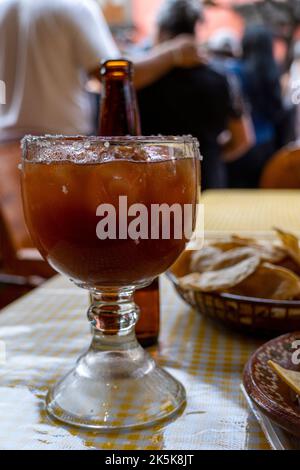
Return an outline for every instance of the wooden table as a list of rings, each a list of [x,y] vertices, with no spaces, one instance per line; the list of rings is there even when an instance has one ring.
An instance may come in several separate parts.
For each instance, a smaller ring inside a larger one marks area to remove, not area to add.
[[[201,317],[180,300],[165,277],[161,278],[162,294],[162,307],[161,330],[159,345],[150,350],[158,362],[184,383],[187,391],[187,406],[183,415],[174,422],[165,427],[131,433],[106,435],[83,431],[55,423],[45,414],[44,399],[47,388],[69,369],[79,354],[88,344],[90,334],[85,312],[88,302],[87,293],[77,288],[62,277],[58,276],[5,309],[0,313],[0,363],[0,417],[0,449],[230,449],[261,449],[270,448],[257,423],[247,407],[239,389],[243,367],[249,356],[260,342],[225,329]],[[300,192],[238,191],[207,191],[202,200],[205,206],[205,226],[209,236],[230,231],[260,232],[270,234],[269,229],[273,224],[295,231],[300,231],[298,211],[300,204]],[[5,347],[6,360],[1,356]]]

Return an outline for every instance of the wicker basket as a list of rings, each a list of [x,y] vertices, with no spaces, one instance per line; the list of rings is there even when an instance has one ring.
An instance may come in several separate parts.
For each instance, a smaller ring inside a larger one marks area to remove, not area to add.
[[[290,301],[268,300],[257,298],[252,298],[229,294],[215,293],[205,293],[190,289],[182,289],[178,284],[177,279],[172,272],[168,272],[168,276],[174,285],[176,290],[183,299],[196,310],[203,315],[217,320],[228,326],[233,327],[241,331],[263,335],[274,336],[282,333],[300,330],[300,301]]]

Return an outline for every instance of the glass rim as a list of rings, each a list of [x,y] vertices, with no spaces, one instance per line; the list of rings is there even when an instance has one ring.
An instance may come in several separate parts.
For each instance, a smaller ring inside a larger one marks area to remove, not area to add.
[[[125,136],[102,136],[68,135],[61,135],[47,134],[38,136],[32,135],[25,135],[21,141],[22,146],[29,144],[37,144],[45,142],[61,143],[65,142],[69,143],[73,141],[76,142],[103,143],[107,142],[115,144],[129,143],[131,142],[143,144],[151,144],[149,143],[158,144],[194,144],[199,147],[199,140],[191,135],[181,135],[177,136],[173,135],[162,136],[164,135],[134,136],[129,135]]]
[[[118,155],[118,148],[122,147],[134,152],[139,149],[146,153],[149,158],[139,160],[142,161],[162,161],[187,158],[193,153],[198,156],[198,160],[202,160],[199,143],[197,139],[189,135],[185,136],[89,136],[78,135],[76,136],[54,135],[47,135],[37,136],[27,135],[21,140],[22,156],[22,162],[31,162],[50,163],[66,161],[78,164],[105,163],[109,161],[122,160],[132,161],[136,162],[138,160],[130,155]],[[162,158],[161,153],[156,151],[152,152],[150,159],[150,150],[156,148],[173,149],[172,155],[168,154],[168,158]]]

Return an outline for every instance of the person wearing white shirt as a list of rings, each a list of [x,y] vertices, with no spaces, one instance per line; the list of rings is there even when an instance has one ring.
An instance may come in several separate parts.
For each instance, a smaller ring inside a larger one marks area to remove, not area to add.
[[[93,128],[91,104],[85,89],[85,84],[89,76],[99,76],[99,63],[104,59],[120,57],[120,53],[113,39],[106,22],[97,3],[93,0],[1,0],[0,5],[0,78],[6,85],[6,103],[0,105],[0,142],[20,139],[27,133],[35,134],[56,133],[69,135],[89,134]],[[152,82],[175,66],[193,66],[201,61],[194,39],[186,36],[170,42],[163,47],[159,47],[146,57],[139,60],[135,65],[135,85],[140,87]]]

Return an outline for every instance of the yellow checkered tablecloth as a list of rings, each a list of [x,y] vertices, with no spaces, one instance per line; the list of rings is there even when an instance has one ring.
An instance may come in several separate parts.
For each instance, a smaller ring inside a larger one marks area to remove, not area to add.
[[[86,315],[88,296],[86,292],[74,286],[62,277],[57,276],[41,287],[4,309],[0,315],[0,352],[6,349],[6,359],[0,354],[0,449],[7,449],[174,449],[265,449],[269,448],[257,422],[246,405],[239,389],[243,367],[249,356],[260,343],[256,340],[224,329],[195,313],[178,297],[167,279],[163,276],[161,280],[161,329],[159,345],[150,349],[156,360],[184,384],[187,391],[187,406],[183,414],[175,421],[164,427],[129,433],[103,434],[88,432],[53,422],[44,411],[44,399],[47,388],[66,372],[89,343],[90,330]],[[296,231],[300,230],[299,213],[300,192],[255,192],[211,191],[204,194],[205,214],[205,228],[209,234],[230,231],[259,231],[265,234],[272,225],[279,225]]]
[[[209,190],[204,193],[202,200],[204,204],[205,230],[206,237],[212,237],[222,235],[227,232],[231,233],[233,232],[245,235],[254,235],[263,238],[269,238],[273,236],[272,227],[280,227],[300,235],[300,190]]]
[[[195,449],[259,449],[268,447],[258,425],[246,407],[239,388],[243,366],[249,355],[258,346],[255,341],[216,327],[191,310],[176,295],[168,280],[162,277],[162,320],[159,347],[150,349],[158,362],[183,382],[187,390],[188,404],[184,414],[174,422],[162,429],[157,428],[131,433],[102,435],[84,431],[54,423],[44,411],[44,399],[47,388],[70,368],[81,351],[89,344],[89,326],[86,318],[87,294],[61,277],[56,277],[45,285],[4,309],[0,316],[0,337],[6,346],[6,362],[0,366],[0,449],[7,449]]]

